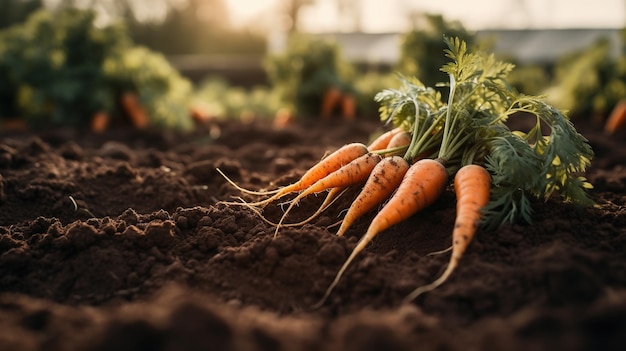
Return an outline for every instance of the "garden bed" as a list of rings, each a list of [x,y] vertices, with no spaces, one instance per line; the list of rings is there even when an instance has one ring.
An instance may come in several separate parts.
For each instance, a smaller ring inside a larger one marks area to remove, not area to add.
[[[344,238],[333,235],[336,228],[330,228],[354,198],[347,193],[322,216],[302,228],[284,228],[274,240],[274,230],[249,209],[216,203],[240,195],[214,170],[217,166],[244,187],[258,189],[291,183],[326,152],[350,142],[365,142],[380,129],[380,122],[307,122],[278,130],[263,122],[246,123],[218,122],[190,135],[155,131],[112,130],[102,134],[87,134],[69,129],[34,133],[4,133],[0,142],[0,349],[5,350],[383,350],[624,350],[626,342],[626,134],[607,137],[599,127],[578,121],[575,127],[588,139],[596,154],[586,177],[596,186],[589,193],[598,206],[584,209],[555,201],[535,202],[534,223],[503,227],[493,232],[479,232],[456,272],[445,284],[408,305],[400,303],[407,293],[437,277],[448,261],[448,254],[427,255],[448,248],[455,214],[455,195],[449,188],[431,208],[380,234],[350,268],[325,305],[316,310],[310,309],[321,297],[374,213],[358,221]],[[294,210],[293,221],[313,212],[323,198],[311,197]],[[275,203],[264,210],[269,219],[277,220],[282,208]]]

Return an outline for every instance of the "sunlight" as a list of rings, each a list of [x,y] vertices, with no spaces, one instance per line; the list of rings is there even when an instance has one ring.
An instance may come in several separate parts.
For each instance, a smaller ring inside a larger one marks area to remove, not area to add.
[[[264,10],[268,9],[276,4],[276,0],[225,0],[229,10],[231,17],[232,24],[236,26],[245,25],[257,15],[261,13]]]

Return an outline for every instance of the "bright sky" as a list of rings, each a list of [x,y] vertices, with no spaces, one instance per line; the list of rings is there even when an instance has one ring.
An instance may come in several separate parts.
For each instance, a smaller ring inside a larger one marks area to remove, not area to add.
[[[363,30],[369,32],[384,32],[403,31],[408,28],[407,14],[413,11],[421,11],[429,13],[442,13],[447,20],[459,20],[470,30],[489,28],[584,28],[592,27],[611,28],[626,28],[626,0],[437,0],[355,0],[361,3],[361,18]],[[337,12],[337,0],[316,0],[314,5],[304,8],[301,13],[302,28],[307,31],[322,32],[345,30],[345,20],[341,20]],[[277,11],[272,10],[281,0],[226,0],[236,25],[251,21],[266,20]]]

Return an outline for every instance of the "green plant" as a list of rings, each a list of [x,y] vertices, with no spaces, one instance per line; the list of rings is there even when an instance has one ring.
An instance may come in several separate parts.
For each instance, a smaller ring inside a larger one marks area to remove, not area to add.
[[[448,75],[448,94],[445,100],[440,92],[414,78],[403,78],[400,89],[384,89],[375,98],[381,105],[380,112],[382,120],[411,134],[410,144],[374,150],[362,144],[348,144],[329,155],[307,171],[300,181],[277,190],[255,194],[271,196],[254,203],[227,203],[248,206],[264,206],[290,193],[307,193],[320,191],[322,187],[360,186],[362,191],[352,203],[344,219],[349,222],[348,214],[363,213],[387,199],[337,274],[317,306],[323,304],[355,257],[380,233],[391,226],[399,223],[434,203],[453,179],[457,201],[457,216],[452,233],[452,255],[447,270],[434,282],[417,289],[407,297],[408,301],[443,284],[454,270],[481,223],[488,229],[520,220],[531,221],[532,199],[561,200],[582,205],[594,204],[585,191],[592,186],[582,175],[591,162],[593,151],[585,138],[577,132],[565,114],[545,102],[541,97],[522,94],[511,87],[508,77],[515,65],[495,59],[493,54],[470,50],[466,42],[458,38],[447,38],[443,40],[447,48],[444,55],[451,60],[440,68]],[[536,122],[528,131],[510,130],[506,121],[523,114],[534,116]],[[341,178],[341,182],[329,184],[331,176]],[[361,157],[370,153],[379,154],[380,158]],[[362,187],[363,180],[369,171],[369,176]],[[373,201],[359,201],[362,197]],[[375,204],[368,208],[365,202]],[[283,217],[277,226],[282,225]]]
[[[471,47],[476,41],[474,35],[465,29],[461,23],[457,21],[446,21],[443,16],[439,15],[426,14],[422,16],[424,25],[416,28],[404,34],[401,41],[401,50],[400,59],[397,65],[396,70],[404,75],[416,77],[427,86],[434,87],[441,82],[447,82],[448,76],[439,69],[447,62],[446,58],[438,54],[447,48],[442,40],[444,36],[453,37],[459,37]]]
[[[562,109],[566,109],[573,117],[590,116],[600,118],[606,116],[618,101],[626,97],[626,56],[622,55],[616,59],[610,56],[610,43],[604,39],[598,41],[588,48],[562,57],[557,63],[554,70],[554,81],[546,91],[548,101]]]
[[[10,28],[0,33],[0,118],[21,117],[33,128],[56,126],[86,127],[95,113],[103,111],[114,117],[124,116],[117,99],[128,90],[138,94],[149,112],[149,118],[153,125],[166,127],[189,128],[191,124],[186,108],[186,97],[191,91],[191,85],[176,72],[161,56],[142,48],[134,47],[123,26],[118,23],[101,28],[94,25],[95,16],[94,12],[72,9],[65,9],[56,13],[41,10],[32,15],[25,23]]]
[[[252,118],[272,118],[280,106],[279,98],[275,92],[269,88],[260,86],[252,88],[248,90],[240,87],[233,87],[225,80],[218,78],[210,78],[199,84],[194,93],[192,99],[192,104],[200,109],[207,115],[211,117],[222,118],[237,118],[245,120]]]
[[[298,116],[306,116],[319,115],[321,110],[320,106],[325,92],[332,86],[346,92],[353,92],[351,82],[353,75],[353,67],[342,58],[339,47],[336,43],[330,40],[298,34],[294,34],[289,39],[285,53],[267,55],[265,62],[265,67],[270,84],[277,93],[283,106],[292,110]]]

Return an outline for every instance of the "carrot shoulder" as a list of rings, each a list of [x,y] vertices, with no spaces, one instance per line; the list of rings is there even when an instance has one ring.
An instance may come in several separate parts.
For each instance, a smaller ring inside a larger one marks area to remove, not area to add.
[[[397,134],[403,132],[403,130],[401,127],[397,127],[382,134],[373,140],[368,147],[368,151],[374,151],[386,149],[391,139]]]
[[[457,266],[475,234],[477,230],[481,216],[481,209],[489,202],[491,183],[490,175],[484,167],[477,165],[468,165],[463,167],[457,172],[454,182],[455,193],[457,198],[457,203],[456,207],[457,213],[452,236],[452,253],[448,266],[442,275],[432,283],[416,289],[406,297],[405,301],[410,301],[425,292],[431,291],[439,286],[447,280]]]

